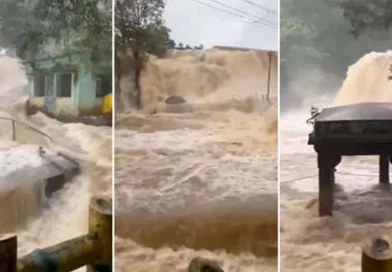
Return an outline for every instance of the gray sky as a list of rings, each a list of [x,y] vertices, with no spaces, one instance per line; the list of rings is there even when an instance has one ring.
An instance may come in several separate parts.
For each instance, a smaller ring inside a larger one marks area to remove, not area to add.
[[[260,8],[250,4],[245,0],[167,0],[166,8],[164,15],[165,23],[171,30],[171,37],[178,43],[188,44],[192,46],[202,44],[207,48],[216,45],[236,46],[260,49],[267,49],[278,50],[278,17],[277,13],[270,13]],[[208,7],[196,2],[201,2],[232,12],[237,13],[239,12],[222,6],[216,3],[220,2],[227,6],[232,7],[246,14],[247,19],[242,19],[238,16],[233,15]],[[278,12],[278,0],[251,0],[249,1]],[[265,19],[273,23],[275,27],[266,26],[261,23],[251,22],[260,18]],[[257,18],[251,17],[252,15]]]

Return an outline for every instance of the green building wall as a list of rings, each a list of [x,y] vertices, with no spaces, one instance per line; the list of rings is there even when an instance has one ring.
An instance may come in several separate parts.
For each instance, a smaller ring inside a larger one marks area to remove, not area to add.
[[[73,53],[58,57],[29,61],[24,64],[28,64],[28,77],[29,105],[54,116],[72,116],[97,115],[101,113],[102,98],[98,98],[96,94],[97,84],[96,86],[97,76],[101,74],[112,75],[112,64],[111,59],[97,62],[92,60],[88,55],[81,53]],[[56,91],[58,82],[56,80],[57,76],[54,76],[53,91],[49,96],[46,92],[44,97],[39,97],[35,96],[34,88],[34,84],[35,75],[43,73],[52,74],[58,74],[71,71],[73,74],[73,83],[71,93],[71,97],[57,97]]]

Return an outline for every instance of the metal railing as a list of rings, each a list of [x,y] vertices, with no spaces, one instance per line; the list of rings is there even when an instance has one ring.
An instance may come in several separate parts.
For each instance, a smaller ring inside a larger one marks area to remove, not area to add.
[[[47,139],[52,143],[55,144],[55,142],[53,138],[49,135],[32,126],[25,122],[16,119],[12,117],[0,116],[0,120],[7,120],[11,121],[12,127],[12,141],[17,141],[16,132],[16,124],[19,124],[43,136]],[[65,154],[62,152],[57,152],[57,156],[58,155],[71,162],[76,165],[79,165],[78,161]]]
[[[51,141],[53,141],[52,137],[45,133],[30,125],[25,122],[19,121],[12,117],[0,116],[0,119],[5,120],[7,120],[11,121],[12,127],[12,140],[15,141],[16,141],[16,128],[15,124],[19,124],[24,126],[33,131],[38,133],[39,134],[44,136],[50,140]]]
[[[50,272],[61,271],[68,272],[86,266],[88,272],[107,272],[112,271],[112,203],[111,199],[100,197],[94,197],[90,199],[89,220],[89,226],[87,234],[44,249],[38,249],[25,256],[17,258],[17,236],[13,234],[5,235],[0,236],[0,265],[1,271],[14,272]]]

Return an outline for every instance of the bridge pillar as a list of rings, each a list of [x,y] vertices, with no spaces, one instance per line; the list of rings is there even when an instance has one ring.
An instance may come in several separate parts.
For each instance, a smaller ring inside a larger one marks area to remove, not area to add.
[[[0,235],[0,270],[3,271],[12,272],[16,272],[17,270],[17,236],[12,234],[8,234],[6,235]]]
[[[379,182],[385,184],[385,183],[389,183],[389,155],[381,154],[379,158]]]
[[[335,167],[341,162],[341,156],[335,153],[320,152],[318,155],[319,180],[319,216],[332,216],[333,211],[334,199],[334,195],[335,175],[334,177]]]

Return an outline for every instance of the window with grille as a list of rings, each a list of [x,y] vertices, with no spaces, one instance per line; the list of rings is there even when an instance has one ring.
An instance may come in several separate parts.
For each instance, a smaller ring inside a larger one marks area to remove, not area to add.
[[[72,73],[61,73],[63,74],[58,74],[56,80],[56,96],[59,97],[71,97],[72,95],[73,76]]]
[[[48,96],[52,97],[55,96],[54,89],[54,76],[53,74],[50,74],[46,75],[46,82],[45,95]]]
[[[112,85],[112,75],[99,75],[96,80],[96,97],[101,98],[107,95],[107,94],[111,93]]]
[[[39,97],[44,97],[45,95],[46,86],[47,76],[45,75],[35,75],[34,80],[34,96]]]

